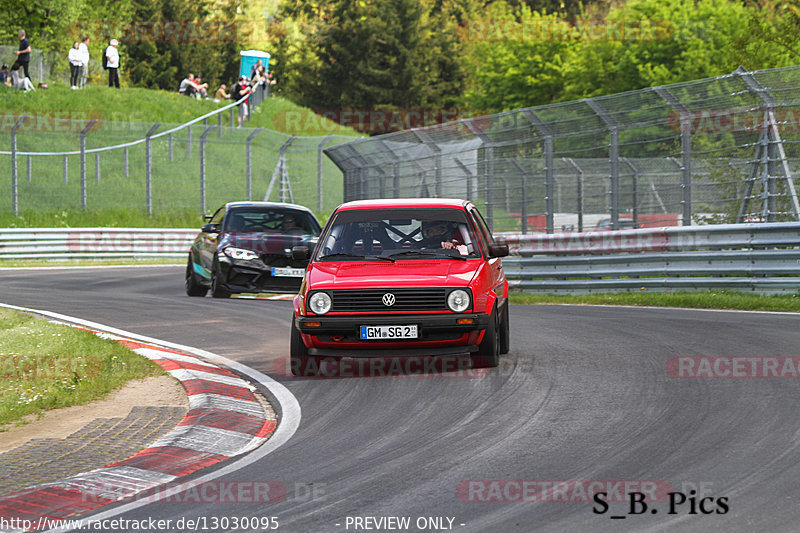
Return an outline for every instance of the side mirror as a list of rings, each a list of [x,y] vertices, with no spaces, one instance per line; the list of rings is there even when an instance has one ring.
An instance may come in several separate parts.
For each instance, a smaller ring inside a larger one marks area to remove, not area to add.
[[[219,231],[219,224],[217,223],[206,223],[208,224],[204,224],[201,228],[202,233],[218,233]]]
[[[291,253],[292,260],[299,261],[309,261],[310,251],[308,246],[299,245],[293,247]]]
[[[490,244],[488,248],[488,253],[489,257],[504,257],[509,255],[509,249],[507,243],[496,243],[494,244]]]

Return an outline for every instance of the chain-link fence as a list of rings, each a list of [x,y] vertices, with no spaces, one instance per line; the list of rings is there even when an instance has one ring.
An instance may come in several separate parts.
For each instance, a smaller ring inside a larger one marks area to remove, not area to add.
[[[793,179],[800,167],[800,67],[751,72],[741,68],[729,75],[589,99],[535,107],[377,136],[328,148],[324,151],[344,172],[344,199],[429,196],[467,198],[481,205],[495,231],[555,231],[686,225],[699,222],[738,222],[800,220],[800,210]]]
[[[57,113],[23,116],[0,116],[0,129],[11,137],[7,148],[0,146],[0,166],[11,171],[11,179],[0,197],[0,212],[83,210],[139,209],[144,215],[181,210],[208,212],[225,202],[245,199],[295,202],[306,205],[321,214],[331,212],[342,200],[341,171],[322,154],[322,148],[353,140],[347,136],[299,137],[261,128],[236,128],[238,107],[231,103],[218,113],[186,124],[139,123],[104,121],[90,112],[82,115]]]

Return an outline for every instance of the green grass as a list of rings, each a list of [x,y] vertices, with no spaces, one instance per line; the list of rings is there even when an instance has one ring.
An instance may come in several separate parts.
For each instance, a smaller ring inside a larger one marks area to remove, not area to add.
[[[787,312],[800,312],[800,293],[780,295],[764,295],[727,291],[707,291],[705,292],[644,293],[620,293],[573,295],[557,295],[512,293],[509,298],[513,304],[566,304],[645,306],[720,309]]]
[[[51,409],[83,404],[102,398],[130,380],[165,374],[158,365],[136,354],[115,341],[101,338],[92,333],[6,309],[0,309],[0,421],[0,432],[13,423],[21,424],[25,415],[35,415]]]
[[[86,155],[86,182],[81,184],[81,156],[18,156],[18,218],[13,215],[12,194],[0,195],[0,227],[126,226],[143,227],[199,227],[202,214],[211,212],[225,202],[248,199],[246,171],[246,140],[252,133],[250,200],[264,200],[278,160],[279,150],[294,135],[298,135],[285,153],[292,195],[286,191],[285,198],[310,207],[322,218],[342,202],[342,175],[338,168],[324,156],[322,168],[323,191],[320,196],[317,185],[317,148],[324,139],[331,146],[352,140],[357,133],[317,118],[309,111],[279,97],[266,99],[254,112],[251,120],[242,129],[230,128],[228,111],[222,114],[222,128],[209,133],[205,147],[205,181],[203,185],[200,159],[201,139],[206,127],[201,123],[152,141],[151,218],[148,214],[145,143],[129,147],[126,161],[123,149]],[[17,152],[53,152],[76,151],[80,148],[80,131],[93,117],[100,120],[86,136],[87,150],[141,140],[156,121],[163,124],[155,133],[164,132],[223,105],[162,91],[135,89],[112,90],[106,87],[92,87],[79,91],[56,87],[32,93],[9,91],[0,98],[0,129],[9,132],[15,121],[14,116],[32,114],[17,136]],[[0,167],[11,168],[11,155],[0,155]],[[276,183],[268,199],[281,200],[280,188]],[[0,141],[0,149],[8,151],[11,145]],[[217,118],[210,118],[207,126],[217,126]],[[333,138],[321,137],[333,133]]]
[[[137,88],[113,89],[107,87],[89,85],[84,90],[74,91],[65,86],[56,86],[49,89],[27,93],[20,91],[0,89],[0,115],[11,115],[32,114],[87,122],[90,118],[97,118],[103,121],[143,123],[183,123],[220,108],[232,101],[216,103],[211,100],[198,100],[180,95],[175,92]],[[270,97],[261,104],[246,125],[251,128],[262,127],[300,136],[316,136],[332,134],[356,137],[362,135],[351,128],[342,127],[328,120],[315,118],[312,111],[301,107],[282,97]],[[223,113],[223,125],[228,126],[229,115],[227,111]],[[216,118],[209,121],[210,125],[216,125]],[[8,127],[7,119],[3,125]]]

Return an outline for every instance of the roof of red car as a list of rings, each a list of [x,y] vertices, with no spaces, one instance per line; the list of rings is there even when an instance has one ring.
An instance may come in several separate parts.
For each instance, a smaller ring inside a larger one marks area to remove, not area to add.
[[[442,198],[402,198],[398,199],[379,199],[351,201],[341,205],[338,209],[374,209],[379,208],[383,209],[388,208],[456,208],[463,209],[468,202],[464,199]]]

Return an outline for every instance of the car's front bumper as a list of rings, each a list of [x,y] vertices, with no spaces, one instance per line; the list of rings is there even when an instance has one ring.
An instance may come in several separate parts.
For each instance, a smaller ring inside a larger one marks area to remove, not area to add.
[[[367,357],[393,356],[448,355],[472,352],[476,350],[482,334],[489,324],[489,316],[481,313],[403,314],[391,315],[303,316],[295,318],[295,325],[304,336],[309,336],[312,346],[308,347],[310,355],[345,355]],[[366,340],[360,338],[360,326],[383,326],[386,325],[417,325],[418,337],[413,339],[388,339]]]
[[[231,292],[298,292],[302,282],[302,277],[272,276],[273,265],[267,265],[260,261],[220,261],[221,278],[220,283]]]

